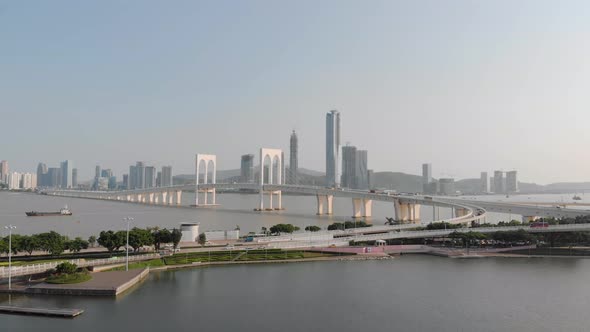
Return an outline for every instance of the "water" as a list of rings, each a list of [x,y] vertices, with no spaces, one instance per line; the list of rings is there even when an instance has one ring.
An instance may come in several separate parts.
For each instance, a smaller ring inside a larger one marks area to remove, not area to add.
[[[201,208],[197,209],[188,207],[194,200],[194,194],[187,193],[183,194],[183,207],[173,207],[151,206],[118,202],[48,196],[23,193],[0,192],[0,225],[12,224],[17,226],[17,232],[21,234],[30,234],[53,230],[71,237],[97,235],[100,231],[109,229],[118,230],[126,228],[126,224],[121,219],[128,216],[134,217],[134,225],[139,227],[156,226],[171,228],[178,227],[180,222],[201,222],[201,230],[225,230],[234,229],[238,224],[243,234],[252,231],[260,231],[261,227],[269,227],[278,223],[291,223],[304,229],[306,226],[315,225],[325,228],[330,224],[336,221],[351,220],[352,204],[350,199],[336,198],[334,202],[335,216],[316,216],[316,196],[282,196],[286,211],[268,212],[256,212],[252,209],[258,206],[258,195],[218,194],[218,201],[222,206],[214,208]],[[373,217],[369,221],[375,224],[384,224],[386,218],[394,215],[393,203],[373,202]],[[25,211],[57,211],[67,204],[75,215],[66,217],[25,217]],[[423,215],[424,222],[429,222],[432,216],[432,212]],[[449,214],[447,209],[441,209],[441,216]],[[430,207],[425,211],[432,211]]]
[[[218,201],[222,206],[215,208],[204,208],[196,209],[187,207],[194,201],[194,194],[187,193],[183,194],[183,207],[165,207],[83,199],[47,196],[24,193],[0,192],[0,225],[12,224],[17,226],[17,233],[24,234],[38,233],[53,230],[71,237],[97,235],[100,231],[110,229],[117,230],[125,228],[122,218],[129,216],[134,218],[134,225],[139,227],[156,226],[171,228],[178,227],[180,222],[201,222],[201,230],[229,230],[239,225],[244,234],[250,231],[259,231],[261,227],[269,227],[278,223],[291,223],[302,228],[311,225],[316,225],[324,228],[336,221],[351,220],[352,206],[350,199],[334,198],[335,216],[316,216],[316,198],[312,196],[283,196],[283,201],[287,211],[259,213],[251,210],[258,204],[258,195],[218,194]],[[511,196],[507,199],[503,196],[479,196],[477,199],[523,201],[571,201],[572,195],[535,195]],[[373,218],[366,221],[379,225],[385,223],[385,217],[394,217],[393,204],[382,202],[373,202]],[[32,210],[41,211],[55,211],[67,204],[75,215],[68,217],[26,217],[24,212]],[[502,220],[519,219],[519,215],[489,214],[487,222],[497,222]],[[433,210],[431,207],[423,206],[421,213],[423,224],[432,221]],[[450,209],[439,208],[436,213],[439,218],[450,218]],[[582,195],[582,202],[590,202],[590,196]]]
[[[590,259],[449,259],[425,256],[403,256],[391,261],[337,262],[312,262],[289,264],[242,265],[156,273],[134,291],[118,299],[57,296],[12,296],[13,304],[87,309],[86,313],[73,320],[0,315],[0,331],[60,331],[78,329],[88,331],[119,330],[147,331],[212,329],[218,331],[244,330],[249,331],[361,331],[390,329],[402,331],[585,331],[585,308],[590,299],[586,277],[590,271]],[[312,224],[324,227],[336,220],[346,219],[351,208],[349,199],[336,199],[336,216],[315,216],[315,196],[285,196],[284,201],[288,211],[263,214],[251,211],[257,202],[257,195],[219,194],[223,207],[214,209],[170,208],[102,201],[42,196],[29,194],[0,192],[0,225],[15,224],[19,233],[28,234],[54,230],[70,236],[89,236],[105,229],[123,229],[121,218],[132,215],[137,226],[177,227],[181,221],[200,221],[203,229],[232,229],[238,224],[243,231],[256,231],[280,222],[292,223],[301,227]],[[72,208],[75,216],[26,218],[24,212],[30,210],[55,210],[66,204]],[[385,203],[375,203],[373,222],[377,224],[393,213],[393,207]],[[426,221],[432,208],[423,208],[422,215]],[[534,199],[560,200],[550,195]],[[185,203],[190,205],[191,197],[185,195]]]
[[[13,304],[84,308],[87,312],[73,320],[17,316],[0,316],[2,331],[136,331],[203,330],[228,331],[435,331],[586,331],[587,304],[590,300],[590,287],[586,281],[590,269],[590,259],[454,259],[409,255],[389,261],[321,262],[229,266],[155,273],[133,292],[118,299],[67,297],[12,297]]]

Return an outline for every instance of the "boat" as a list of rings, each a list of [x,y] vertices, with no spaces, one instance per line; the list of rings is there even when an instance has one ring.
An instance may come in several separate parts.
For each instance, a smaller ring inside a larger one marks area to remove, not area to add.
[[[27,217],[28,216],[68,216],[72,215],[71,209],[70,211],[66,205],[64,208],[60,209],[60,211],[56,212],[39,212],[35,211],[25,212]]]
[[[574,195],[572,199],[575,200],[582,200],[582,198],[580,196],[576,195]]]

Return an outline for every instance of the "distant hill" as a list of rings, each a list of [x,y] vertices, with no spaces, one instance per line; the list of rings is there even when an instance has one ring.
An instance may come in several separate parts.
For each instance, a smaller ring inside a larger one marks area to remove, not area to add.
[[[397,172],[374,172],[374,188],[383,189],[395,190],[399,192],[422,192],[422,180],[421,176]],[[530,183],[519,182],[519,192],[525,194],[548,193],[557,193],[590,192],[590,182],[566,182],[541,185]],[[299,171],[299,184],[304,185],[323,186],[325,183],[325,176],[323,172],[300,168]],[[456,190],[466,194],[480,193],[480,178],[469,178],[455,181]],[[240,169],[218,171],[217,176],[218,182],[239,182]],[[184,174],[174,176],[173,181],[175,185],[184,184],[194,184],[194,174]]]
[[[414,175],[398,172],[374,172],[374,188],[384,189],[395,190],[399,192],[422,192],[422,181],[421,176]]]

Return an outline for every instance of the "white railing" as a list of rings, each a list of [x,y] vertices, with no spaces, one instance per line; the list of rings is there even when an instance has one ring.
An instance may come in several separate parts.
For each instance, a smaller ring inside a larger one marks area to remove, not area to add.
[[[79,267],[83,267],[109,265],[123,263],[126,261],[126,257],[112,257],[114,258],[87,260],[83,259],[67,260],[34,264],[18,266],[11,266],[11,276],[22,276],[43,273],[54,268],[62,262],[69,262],[75,264]],[[129,257],[130,262],[147,260],[151,259],[160,258],[159,254],[146,254],[142,255],[134,255]],[[9,274],[9,267],[0,267],[0,278],[7,278]]]

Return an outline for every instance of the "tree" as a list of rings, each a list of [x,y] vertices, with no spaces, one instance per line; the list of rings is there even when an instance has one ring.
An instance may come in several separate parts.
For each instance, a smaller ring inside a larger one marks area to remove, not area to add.
[[[314,226],[309,226],[305,227],[306,232],[307,231],[316,232],[321,230],[321,228],[317,226],[313,225]]]
[[[160,250],[161,244],[169,243],[172,242],[172,235],[170,231],[166,229],[160,229],[152,231],[153,242],[155,249],[156,250]]]
[[[87,249],[89,245],[89,242],[80,238],[81,237],[77,237],[73,240],[71,240],[67,242],[67,247],[71,252],[78,253],[83,249]]]
[[[39,244],[39,248],[47,252],[52,255],[58,255],[62,253],[65,249],[65,243],[67,238],[54,231],[50,231],[52,232],[38,234]]]
[[[104,247],[111,253],[125,244],[125,242],[122,242],[121,236],[111,230],[108,231],[101,231],[97,240],[98,244],[103,247]]]
[[[36,250],[40,249],[40,246],[37,235],[32,235],[30,236],[23,236],[21,239],[20,246],[21,250],[26,252],[30,255],[32,255],[32,252]]]
[[[177,249],[179,243],[182,237],[182,233],[179,229],[175,228],[174,227],[171,233],[171,241],[173,244],[173,248],[176,249]]]
[[[129,231],[129,245],[135,250],[133,251],[138,251],[140,247],[147,246],[151,246],[153,243],[153,239],[152,235],[149,230],[135,227]]]
[[[198,242],[201,246],[205,246],[206,242],[207,242],[206,235],[205,233],[200,233],[202,234],[199,234],[198,238]]]
[[[300,229],[300,228],[291,224],[277,224],[273,226],[270,229],[271,234],[291,233]]]
[[[89,237],[88,240],[90,247],[95,247],[97,240],[96,236],[93,235]]]

